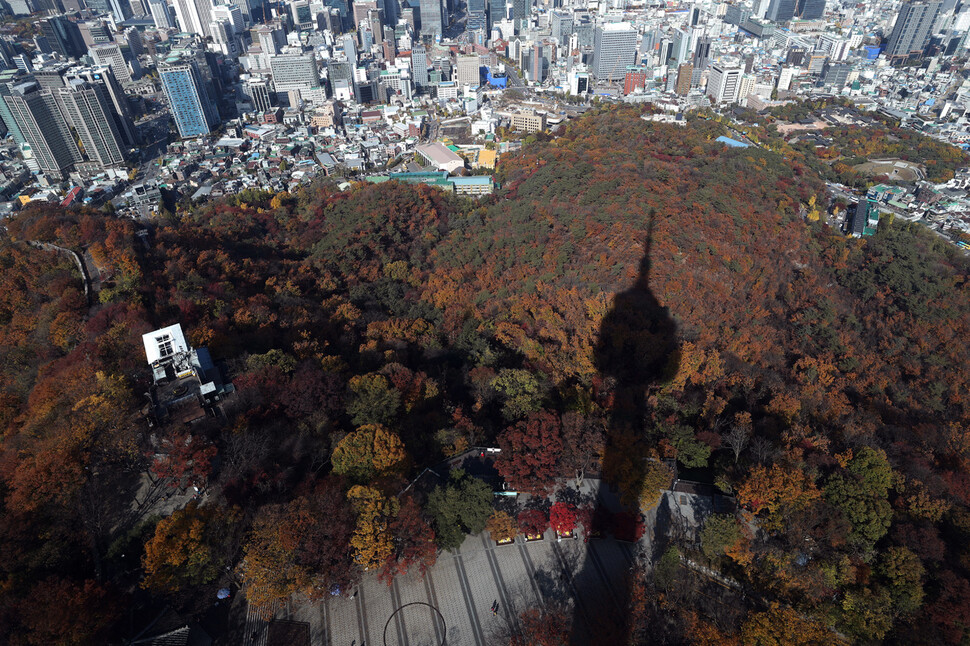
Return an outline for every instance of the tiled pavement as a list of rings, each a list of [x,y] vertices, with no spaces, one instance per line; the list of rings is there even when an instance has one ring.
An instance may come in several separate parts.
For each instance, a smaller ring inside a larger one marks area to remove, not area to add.
[[[354,599],[333,597],[317,603],[291,604],[280,608],[274,618],[309,623],[312,646],[435,646],[446,642],[450,646],[490,646],[498,641],[498,633],[525,608],[544,600],[561,601],[573,608],[577,631],[584,631],[588,617],[601,616],[604,610],[626,606],[624,585],[618,585],[633,564],[636,546],[611,540],[565,540],[557,542],[552,531],[547,530],[544,540],[524,543],[520,535],[513,545],[496,546],[486,535],[469,536],[459,550],[440,554],[437,564],[423,577],[416,573],[398,577],[390,588],[374,575],[365,576]],[[265,623],[249,612],[245,633],[245,646],[264,646],[267,632]],[[498,613],[492,613],[493,602],[498,604]]]

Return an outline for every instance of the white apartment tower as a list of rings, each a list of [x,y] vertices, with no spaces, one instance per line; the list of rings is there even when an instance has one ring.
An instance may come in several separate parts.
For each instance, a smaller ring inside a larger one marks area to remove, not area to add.
[[[740,88],[743,69],[726,67],[716,64],[711,67],[706,93],[714,103],[737,103]]]
[[[96,44],[90,48],[89,52],[97,65],[102,65],[110,67],[116,79],[123,85],[129,85],[132,81],[131,74],[120,48],[117,43],[110,42],[104,43]]]

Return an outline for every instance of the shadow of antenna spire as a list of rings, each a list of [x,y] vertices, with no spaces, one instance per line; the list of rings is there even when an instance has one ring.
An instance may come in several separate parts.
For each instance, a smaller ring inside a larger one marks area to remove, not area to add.
[[[653,233],[655,225],[656,215],[656,211],[651,208],[646,234],[644,240],[644,253],[641,259],[639,269],[638,282],[642,282],[642,287],[649,289],[649,279],[651,267],[651,255],[653,239]]]
[[[651,210],[644,235],[638,275],[629,288],[615,296],[612,308],[602,320],[594,361],[610,400],[608,440],[602,459],[602,474],[595,495],[595,505],[614,514],[613,519],[640,517],[639,494],[644,479],[652,446],[646,441],[646,423],[649,394],[677,371],[679,361],[676,324],[668,311],[653,294],[650,283],[654,237],[658,220],[655,212]],[[631,566],[636,567],[636,545],[623,545],[618,551],[600,540],[588,542],[584,560],[575,576],[577,581],[600,582],[609,588],[609,595],[578,589],[570,643],[619,646],[630,643],[632,635],[629,604],[633,582]],[[613,534],[630,533],[629,522],[624,530],[617,521]],[[616,559],[617,551],[626,554],[627,559]]]

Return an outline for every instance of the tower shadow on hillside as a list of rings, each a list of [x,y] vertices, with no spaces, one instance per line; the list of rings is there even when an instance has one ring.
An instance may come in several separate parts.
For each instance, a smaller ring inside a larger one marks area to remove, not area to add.
[[[612,532],[617,538],[630,538],[630,519],[639,517],[637,493],[652,459],[648,452],[651,447],[647,440],[646,420],[649,410],[648,397],[657,387],[676,373],[679,363],[676,324],[666,308],[661,305],[650,287],[651,252],[656,216],[652,211],[644,238],[644,253],[636,280],[628,289],[616,295],[613,306],[602,322],[595,354],[595,365],[612,401],[607,442],[595,504],[614,513],[621,504],[629,515],[613,514],[613,519],[626,518],[625,527],[614,521]],[[631,549],[623,547],[627,559],[608,559],[609,546],[602,545],[602,555],[596,539],[589,541],[582,563],[574,578],[578,595],[570,643],[576,645],[626,645],[631,641],[630,603],[634,569],[640,567],[635,558],[639,545],[634,543]],[[583,582],[607,581],[612,594],[596,599],[583,598]],[[645,529],[652,546],[655,531],[662,531],[662,524],[648,519]]]

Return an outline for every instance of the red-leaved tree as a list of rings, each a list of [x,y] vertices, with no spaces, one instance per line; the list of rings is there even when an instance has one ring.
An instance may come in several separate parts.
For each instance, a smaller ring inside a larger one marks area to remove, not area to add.
[[[638,540],[643,536],[645,529],[642,515],[629,512],[620,512],[614,516],[613,523],[613,530],[615,537],[619,540],[634,542]]]
[[[496,462],[496,468],[513,489],[536,495],[546,495],[554,487],[556,478],[559,474],[558,463],[562,453],[562,433],[559,418],[550,412],[543,411],[535,413],[508,428],[497,438],[501,452]]]
[[[550,512],[550,523],[553,529],[560,533],[565,533],[572,532],[576,525],[577,521],[577,514],[575,506],[570,503],[557,502],[552,505]]]
[[[435,564],[437,557],[436,535],[433,529],[422,515],[420,506],[409,496],[402,503],[398,514],[390,524],[395,550],[391,557],[386,561],[379,575],[381,580],[391,586],[394,577],[404,574],[416,565],[422,576]]]
[[[520,532],[526,535],[541,535],[549,525],[549,521],[544,512],[537,509],[531,509],[520,512],[517,517],[517,520]]]
[[[164,444],[164,452],[160,455],[156,454],[151,470],[159,478],[170,478],[172,487],[202,486],[211,472],[211,462],[217,453],[217,449],[207,438],[182,431],[177,431],[171,435]]]

